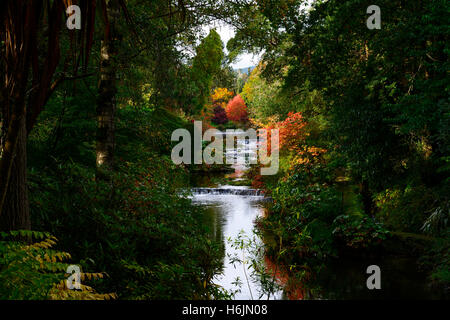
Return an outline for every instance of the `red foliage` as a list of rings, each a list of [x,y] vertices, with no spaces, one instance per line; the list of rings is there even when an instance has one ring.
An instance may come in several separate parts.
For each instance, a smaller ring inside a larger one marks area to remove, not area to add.
[[[213,118],[211,120],[213,123],[218,124],[224,124],[228,122],[228,118],[225,110],[220,105],[216,105],[213,110],[214,114]]]
[[[248,117],[247,106],[246,106],[244,101],[240,95],[236,95],[228,104],[226,108],[226,112],[229,120],[231,120],[237,122],[246,122],[248,121]]]
[[[280,130],[280,148],[294,152],[295,155],[291,162],[293,166],[298,164],[305,165],[312,165],[324,161],[323,156],[328,150],[319,147],[308,145],[306,139],[309,134],[306,127],[307,123],[301,113],[296,113],[290,112],[285,120],[277,124]]]
[[[252,181],[252,188],[257,189],[263,190],[265,187],[265,185],[261,175],[257,174]]]
[[[286,148],[293,151],[297,150],[300,145],[304,142],[308,134],[306,131],[306,122],[300,112],[296,113],[290,112],[287,117],[284,121],[277,123],[280,130],[280,148]]]

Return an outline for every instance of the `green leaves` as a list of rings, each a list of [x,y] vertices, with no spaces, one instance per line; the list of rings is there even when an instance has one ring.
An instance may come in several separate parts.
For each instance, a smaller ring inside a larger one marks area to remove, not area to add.
[[[367,217],[362,218],[345,215],[341,215],[336,218],[333,223],[334,228],[333,233],[334,237],[343,244],[352,248],[358,249],[361,248],[368,248],[382,243],[382,241],[386,240],[390,234],[381,223],[377,223]]]
[[[213,78],[221,69],[221,64],[224,57],[222,40],[217,32],[213,28],[207,37],[204,38],[196,49],[196,55],[193,60],[191,71],[191,78],[199,90],[194,110],[188,110],[193,114],[198,113],[205,105],[210,94]]]

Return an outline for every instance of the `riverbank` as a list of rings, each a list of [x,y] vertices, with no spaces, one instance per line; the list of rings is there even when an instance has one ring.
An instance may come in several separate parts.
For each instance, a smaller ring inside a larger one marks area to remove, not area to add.
[[[284,271],[277,281],[295,291],[291,296],[313,299],[447,299],[449,295],[449,282],[444,270],[449,270],[448,247],[448,240],[442,237],[434,237],[424,234],[401,232],[390,229],[376,218],[364,216],[362,200],[356,196],[348,179],[342,179],[340,171],[335,171],[317,162],[290,168],[276,178],[272,177],[259,177],[267,195],[273,198],[273,202],[266,205],[264,218],[258,222],[272,264],[280,265]],[[371,291],[366,285],[366,281],[370,275],[366,271],[370,265],[380,266],[382,276],[382,289]],[[439,277],[435,276],[436,272],[441,272]],[[344,180],[346,187],[341,187]]]

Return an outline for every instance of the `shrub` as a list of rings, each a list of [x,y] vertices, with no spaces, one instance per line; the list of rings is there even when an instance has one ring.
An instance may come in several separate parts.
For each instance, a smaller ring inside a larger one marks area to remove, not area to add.
[[[296,113],[290,112],[287,118],[283,121],[278,123],[277,126],[280,130],[280,148],[289,150],[293,151],[297,151],[300,145],[304,144],[305,140],[308,135],[306,131],[306,127],[307,123],[300,112]]]
[[[216,105],[213,110],[214,114],[213,118],[211,120],[213,123],[218,124],[225,124],[228,122],[228,118],[226,112],[222,106],[218,105]]]
[[[431,189],[420,185],[413,188],[412,187],[388,189],[376,196],[376,203],[379,209],[377,217],[393,230],[408,232],[420,233],[426,218],[431,215],[437,198],[436,193]]]
[[[148,159],[135,163],[130,163],[123,167],[107,181],[95,181],[95,171],[72,164],[63,164],[53,171],[40,171],[39,179],[31,174],[31,197],[33,224],[36,228],[49,230],[61,239],[63,246],[69,249],[85,270],[98,269],[104,270],[111,276],[99,287],[104,291],[116,291],[121,299],[206,299],[217,290],[211,285],[212,277],[220,271],[220,247],[215,243],[208,240],[208,233],[202,223],[202,213],[199,208],[193,206],[190,201],[179,196],[177,190],[179,183],[174,177],[182,176],[180,169],[174,168],[169,159],[147,155]]]
[[[213,103],[219,103],[222,105],[220,106],[225,106],[228,101],[232,98],[234,94],[226,88],[216,88],[214,91],[213,95],[211,97]]]
[[[364,218],[346,215],[341,215],[336,218],[333,223],[334,229],[333,234],[338,241],[345,244],[347,246],[353,248],[367,248],[379,244],[383,241],[386,240],[390,233],[385,229],[381,223],[377,223],[372,219],[364,216]]]
[[[45,230],[58,237],[60,245],[68,250],[76,261],[80,261],[81,268],[87,271],[102,270],[108,273],[109,277],[100,283],[97,289],[103,292],[116,292],[121,299],[205,299],[223,294],[212,283],[212,277],[220,271],[223,252],[218,244],[209,240],[201,209],[192,205],[191,200],[179,196],[179,189],[185,187],[188,182],[188,171],[184,168],[175,166],[170,159],[171,146],[170,135],[173,130],[188,126],[179,117],[163,109],[152,109],[124,107],[118,109],[118,116],[116,136],[116,166],[114,172],[101,178],[96,174],[94,144],[90,142],[85,147],[92,158],[82,162],[60,154],[49,153],[44,147],[48,139],[45,128],[37,127],[38,131],[30,136],[36,147],[34,157],[42,159],[43,166],[35,165],[29,168],[30,207],[33,229]],[[63,140],[65,149],[77,149],[79,141],[71,139]],[[92,141],[96,136],[86,136],[86,141]],[[53,115],[45,113],[41,116],[47,116],[51,119]]]

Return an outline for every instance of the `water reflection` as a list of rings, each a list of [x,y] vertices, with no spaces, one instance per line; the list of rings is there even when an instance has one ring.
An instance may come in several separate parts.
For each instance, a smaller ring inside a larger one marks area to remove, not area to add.
[[[263,215],[263,209],[260,201],[265,198],[262,196],[246,196],[233,194],[233,190],[240,189],[246,189],[246,187],[241,187],[225,186],[231,192],[227,194],[194,194],[193,202],[207,209],[208,220],[210,220],[212,233],[217,241],[223,241],[225,246],[224,269],[223,275],[216,278],[215,282],[229,291],[235,291],[237,288],[234,283],[237,277],[242,281],[241,291],[235,295],[235,299],[256,299],[260,296],[261,290],[261,285],[257,279],[251,279],[252,268],[247,264],[245,272],[242,264],[236,263],[231,263],[230,257],[235,255],[242,256],[242,252],[234,248],[227,239],[236,239],[242,230],[249,237],[253,235],[254,224],[254,220]],[[268,298],[272,299],[282,299],[281,291]],[[263,246],[261,239],[255,238],[257,246]],[[268,299],[267,295],[263,295],[260,299]]]

